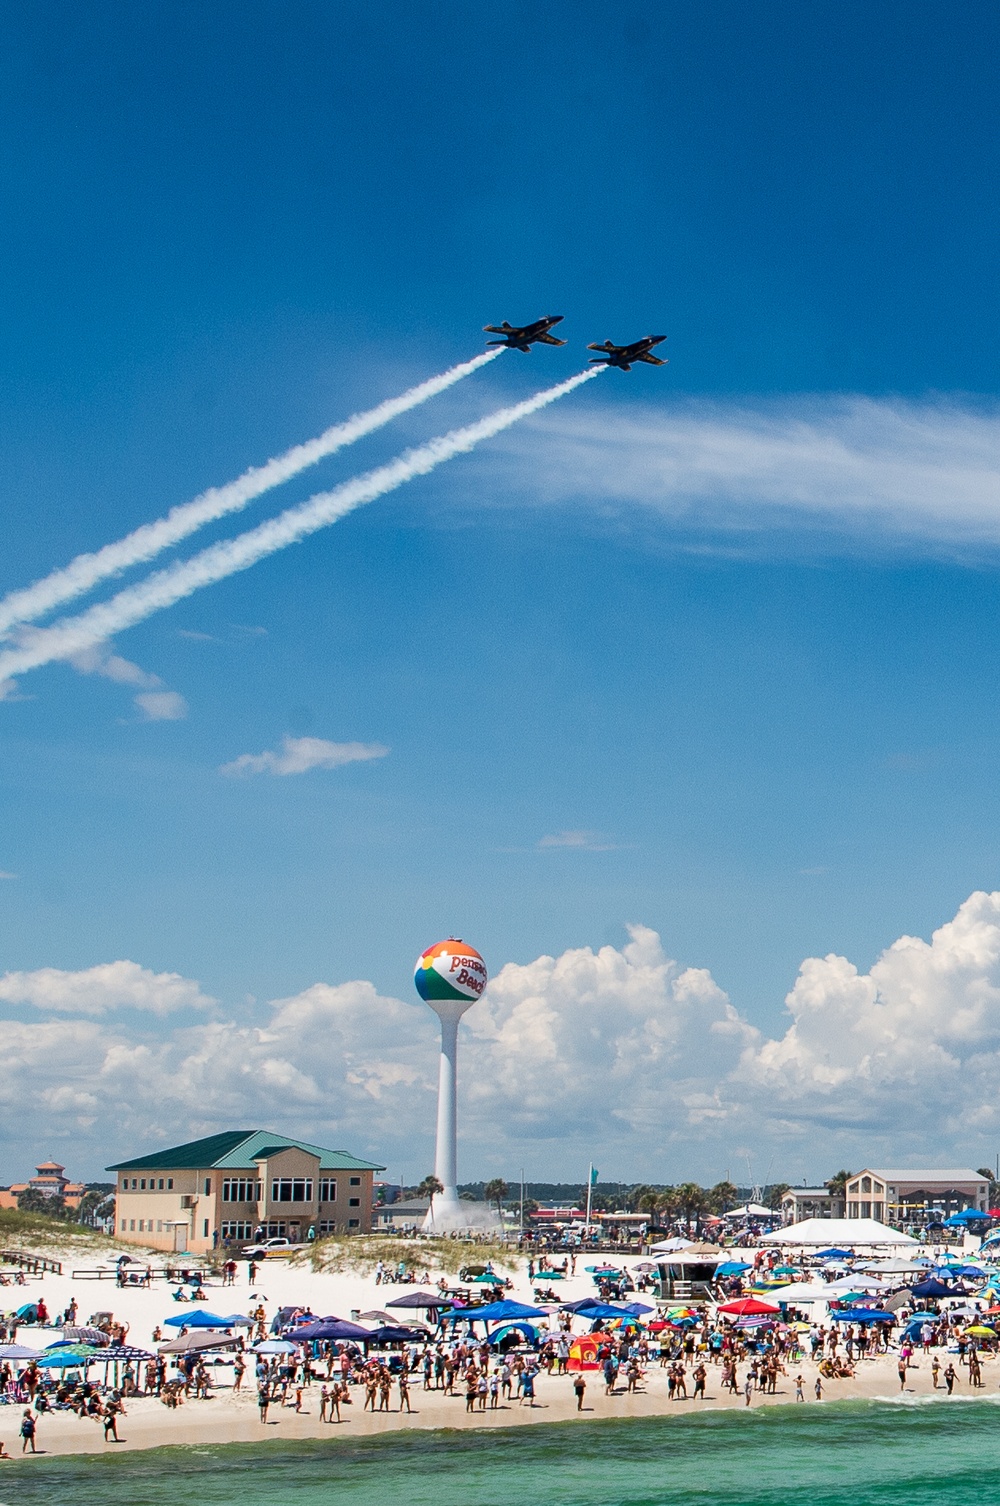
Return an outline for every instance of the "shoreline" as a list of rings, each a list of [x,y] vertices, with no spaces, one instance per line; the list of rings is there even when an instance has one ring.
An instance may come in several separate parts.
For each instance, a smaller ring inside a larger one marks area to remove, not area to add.
[[[600,1372],[588,1372],[584,1410],[578,1412],[570,1375],[538,1378],[536,1406],[529,1407],[512,1400],[493,1410],[466,1412],[464,1396],[412,1389],[413,1413],[362,1411],[363,1392],[343,1412],[343,1422],[320,1423],[318,1383],[308,1389],[301,1414],[292,1407],[272,1407],[266,1425],[260,1422],[253,1388],[234,1397],[227,1391],[207,1401],[190,1399],[174,1412],[156,1398],[132,1398],[120,1423],[121,1441],[105,1443],[102,1424],[70,1413],[47,1414],[39,1420],[36,1455],[21,1453],[17,1431],[22,1409],[15,1405],[0,1411],[0,1435],[12,1456],[10,1462],[130,1454],[164,1448],[218,1447],[325,1441],[351,1443],[425,1432],[474,1433],[514,1430],[526,1426],[709,1416],[802,1406],[804,1413],[846,1402],[875,1402],[909,1408],[940,1403],[1000,1402],[996,1384],[972,1390],[964,1380],[953,1396],[931,1387],[928,1368],[900,1393],[894,1356],[866,1362],[866,1369],[852,1381],[826,1382],[821,1402],[812,1395],[816,1369],[809,1361],[802,1365],[807,1401],[796,1403],[794,1376],[784,1377],[774,1396],[755,1392],[748,1409],[743,1393],[720,1392],[718,1371],[709,1377],[710,1392],[704,1401],[666,1399],[666,1372],[650,1368],[643,1391],[606,1396]]]

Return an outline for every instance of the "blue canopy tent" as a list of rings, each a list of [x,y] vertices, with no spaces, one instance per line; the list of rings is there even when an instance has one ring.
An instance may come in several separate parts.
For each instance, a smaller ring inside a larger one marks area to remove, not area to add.
[[[565,1312],[576,1313],[582,1312],[595,1305],[598,1299],[593,1297],[587,1297],[585,1298],[560,1304],[560,1310]]]
[[[504,1299],[480,1307],[452,1309],[441,1314],[441,1321],[472,1321],[497,1322],[542,1317],[546,1315],[545,1309],[530,1306],[508,1299]],[[620,1316],[620,1311],[616,1310],[615,1315]]]
[[[365,1342],[372,1342],[372,1331],[341,1319],[316,1321],[291,1331],[286,1336],[289,1340],[296,1341],[323,1340],[351,1340]]]
[[[371,1343],[378,1345],[397,1343],[419,1342],[427,1337],[425,1330],[411,1328],[401,1325],[384,1325],[369,1334],[369,1339]]]
[[[831,1313],[831,1318],[836,1321],[856,1323],[863,1325],[880,1322],[893,1324],[897,1321],[894,1314],[880,1309],[853,1308],[842,1312]]]
[[[990,1214],[971,1207],[951,1215],[944,1222],[944,1227],[959,1227],[974,1223],[988,1223],[990,1219]]]
[[[924,1298],[937,1298],[961,1295],[967,1295],[967,1290],[959,1283],[950,1286],[933,1277],[927,1280],[915,1285],[911,1289],[915,1297]]]
[[[188,1313],[175,1315],[164,1320],[164,1326],[185,1327],[189,1329],[228,1329],[232,1327],[238,1322],[244,1323],[248,1320],[215,1315],[205,1310],[196,1309]]]
[[[816,1252],[816,1259],[839,1260],[850,1258],[852,1252],[848,1250],[833,1248],[829,1248]]]
[[[716,1277],[722,1277],[742,1274],[742,1273],[751,1268],[748,1263],[736,1261],[725,1262],[718,1266],[715,1273]]]

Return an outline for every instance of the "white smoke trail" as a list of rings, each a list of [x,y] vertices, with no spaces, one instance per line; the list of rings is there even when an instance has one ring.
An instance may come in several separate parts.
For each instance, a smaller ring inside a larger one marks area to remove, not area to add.
[[[73,618],[66,618],[46,629],[26,629],[19,646],[0,653],[0,688],[17,674],[79,653],[207,586],[245,569],[261,559],[333,523],[361,505],[381,497],[417,476],[425,475],[450,458],[467,451],[599,375],[607,367],[595,366],[526,400],[431,441],[374,470],[317,495],[237,537],[214,544],[191,559],[154,574]]]
[[[79,554],[70,564],[26,588],[11,592],[0,601],[0,635],[15,625],[34,621],[56,607],[87,592],[98,582],[151,559],[206,524],[241,509],[268,490],[446,390],[502,353],[502,347],[486,352],[420,384],[396,398],[389,399],[368,411],[356,414],[312,440],[298,445],[222,487],[212,488],[187,503],[176,506],[167,515],[92,553]]]

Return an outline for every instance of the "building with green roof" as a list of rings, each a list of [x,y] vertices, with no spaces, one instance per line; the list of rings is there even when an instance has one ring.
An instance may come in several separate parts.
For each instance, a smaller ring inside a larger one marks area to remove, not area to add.
[[[374,1174],[385,1167],[267,1130],[227,1131],[107,1167],[117,1176],[116,1233],[121,1240],[164,1251],[202,1253],[239,1249],[250,1242],[275,1237],[288,1238],[293,1244],[330,1233],[363,1233],[371,1230]]]

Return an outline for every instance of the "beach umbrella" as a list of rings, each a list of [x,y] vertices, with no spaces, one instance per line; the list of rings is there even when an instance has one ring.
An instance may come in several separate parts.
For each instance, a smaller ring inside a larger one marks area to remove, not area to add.
[[[158,1347],[158,1354],[173,1354],[216,1349],[228,1349],[240,1347],[242,1341],[238,1338],[219,1333],[191,1332]]]
[[[779,1276],[784,1275],[793,1276],[798,1274],[798,1267],[783,1265],[774,1268],[771,1275]]]
[[[111,1343],[111,1336],[103,1330],[92,1326],[64,1326],[62,1332],[64,1342],[82,1342],[97,1345],[107,1345]]]
[[[718,1266],[715,1273],[716,1277],[721,1277],[741,1274],[750,1268],[748,1263],[736,1261],[725,1262]]]
[[[624,1273],[618,1267],[607,1264],[591,1266],[584,1267],[586,1272],[592,1274],[611,1274],[620,1275]]]
[[[164,1320],[164,1326],[183,1327],[190,1329],[225,1329],[234,1326],[236,1319],[215,1315],[205,1310],[194,1309],[187,1313],[175,1315]],[[250,1319],[238,1319],[242,1323],[250,1323]]]
[[[41,1356],[41,1352],[16,1344],[12,1343],[0,1345],[0,1359],[23,1360],[38,1360]]]
[[[68,1346],[64,1345],[44,1352],[36,1362],[40,1368],[78,1368],[100,1357],[100,1352],[91,1346],[74,1345]]]
[[[373,1331],[369,1336],[371,1342],[378,1345],[397,1343],[406,1343],[426,1337],[425,1332],[400,1325],[389,1324],[381,1327]]]
[[[835,1247],[817,1251],[814,1258],[822,1260],[841,1260],[850,1258],[851,1252],[847,1250],[840,1249]]]
[[[655,1310],[651,1307],[638,1301],[634,1301],[624,1305],[624,1310],[634,1316],[638,1316]]]
[[[966,1336],[996,1338],[997,1336],[995,1330],[980,1324],[971,1326],[964,1331]]]
[[[882,1309],[851,1308],[845,1311],[835,1312],[831,1316],[836,1321],[864,1324],[869,1324],[877,1322],[896,1323],[895,1315]]]
[[[275,1355],[280,1354],[291,1354],[296,1352],[297,1346],[289,1341],[280,1339],[273,1339],[260,1342],[252,1347],[254,1353]]]
[[[753,1297],[750,1297],[719,1305],[718,1309],[720,1313],[732,1314],[736,1316],[754,1316],[767,1314],[780,1315],[780,1308],[763,1302]]]
[[[438,1293],[429,1293],[421,1291],[406,1294],[386,1303],[386,1308],[428,1309],[446,1307],[449,1302]]]
[[[655,1264],[651,1262],[645,1261],[639,1263],[632,1268],[633,1273],[638,1274],[648,1274],[653,1272],[658,1269]]]
[[[94,1359],[103,1362],[149,1361],[154,1357],[151,1353],[135,1346],[124,1344],[122,1345],[110,1345],[93,1356]]]
[[[589,1320],[633,1319],[637,1316],[631,1307],[616,1306],[595,1301],[579,1311],[579,1315]],[[642,1311],[647,1312],[653,1310],[643,1306]]]

